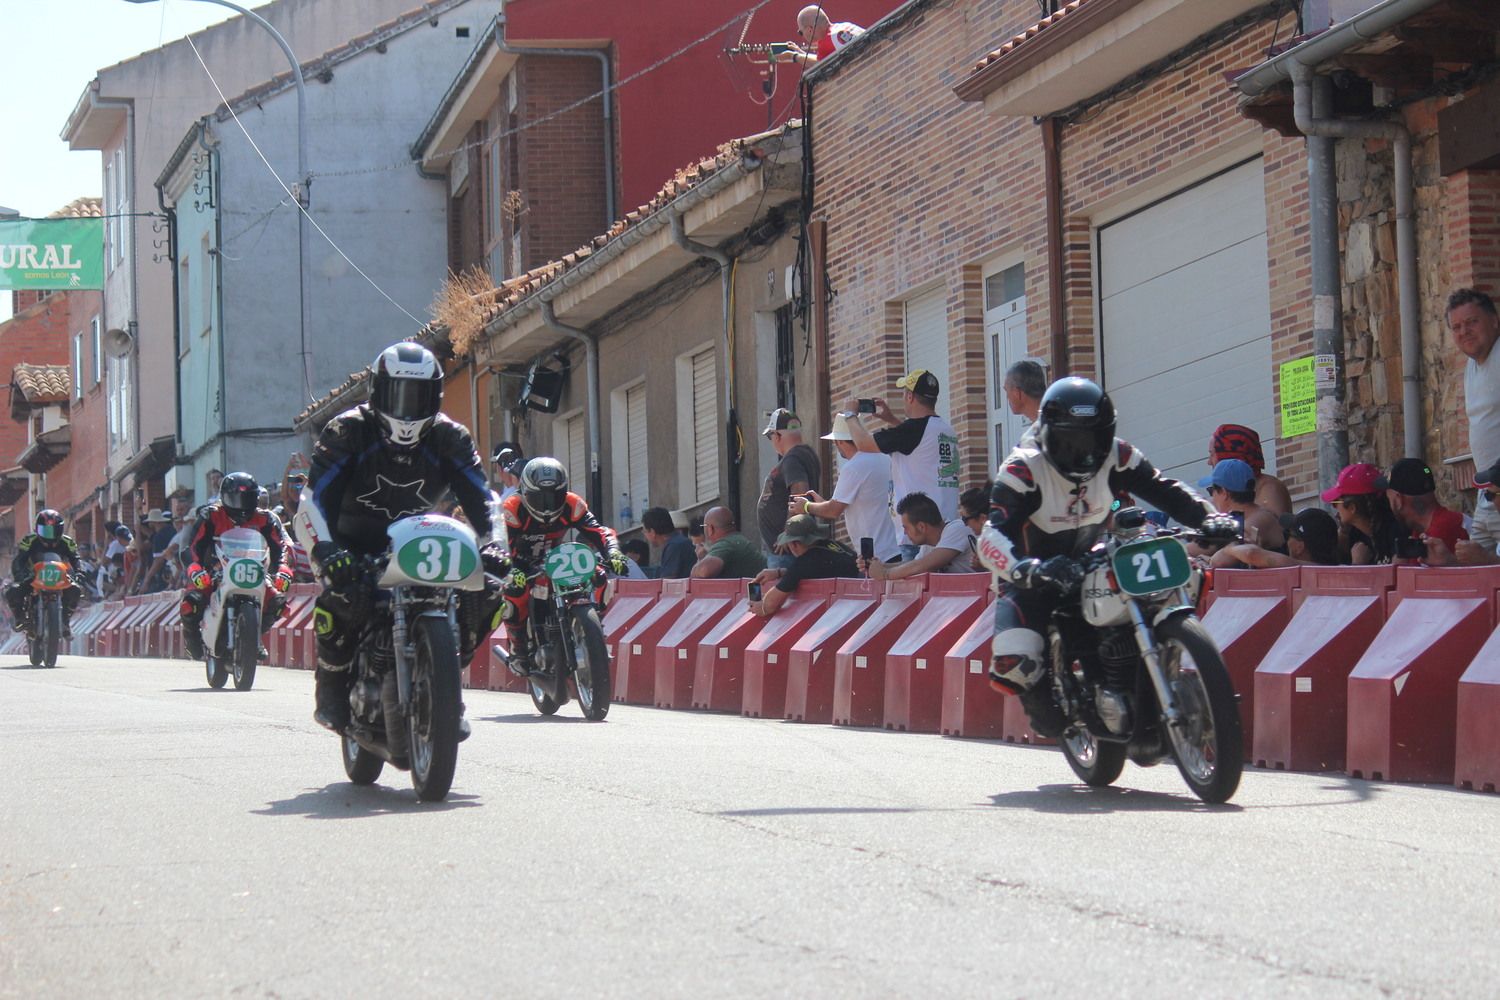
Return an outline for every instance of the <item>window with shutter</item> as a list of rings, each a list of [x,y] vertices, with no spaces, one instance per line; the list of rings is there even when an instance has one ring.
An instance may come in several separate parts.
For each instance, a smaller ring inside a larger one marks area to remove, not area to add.
[[[717,497],[719,484],[717,394],[715,352],[711,349],[695,354],[691,360],[693,412],[694,503],[701,503]]]
[[[640,523],[641,514],[649,505],[648,446],[646,387],[643,383],[627,389],[625,395],[627,450],[627,491],[630,516],[627,523],[632,526]]]
[[[946,289],[940,288],[909,300],[906,304],[906,338],[907,370],[924,369],[932,372],[938,379],[945,395],[950,389],[948,331],[946,308]]]
[[[583,492],[589,475],[589,468],[587,452],[586,417],[584,413],[577,413],[566,421],[566,439],[565,453],[571,480],[574,485],[574,492]]]

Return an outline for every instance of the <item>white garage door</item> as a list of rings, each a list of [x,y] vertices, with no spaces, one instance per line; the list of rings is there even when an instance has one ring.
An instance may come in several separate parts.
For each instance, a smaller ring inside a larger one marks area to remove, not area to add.
[[[1208,439],[1219,424],[1233,421],[1253,428],[1260,433],[1269,471],[1274,471],[1275,432],[1264,190],[1261,160],[1253,160],[1099,230],[1102,367],[1104,383],[1120,414],[1119,435],[1139,447],[1164,474],[1192,482],[1207,474]]]

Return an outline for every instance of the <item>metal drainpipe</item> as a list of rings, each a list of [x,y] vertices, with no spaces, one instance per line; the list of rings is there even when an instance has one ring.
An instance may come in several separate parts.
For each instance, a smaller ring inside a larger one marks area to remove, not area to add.
[[[564,324],[557,319],[552,301],[544,299],[541,304],[541,314],[546,326],[584,343],[586,354],[586,375],[588,402],[587,428],[589,445],[590,459],[588,504],[596,513],[602,510],[602,485],[600,455],[600,394],[597,337],[581,329]]]
[[[519,56],[531,55],[597,59],[601,62],[603,127],[604,139],[603,160],[605,181],[606,211],[605,228],[612,226],[616,220],[615,176],[611,66],[608,51],[589,49],[512,47],[503,36],[503,24],[496,26],[495,43],[499,51]]]
[[[713,260],[720,270],[723,319],[723,345],[726,373],[726,389],[722,413],[726,435],[730,435],[736,424],[734,401],[734,359],[731,354],[730,331],[733,318],[731,314],[731,258],[719,249],[690,239],[686,234],[683,214],[675,213],[671,216],[671,229],[674,242],[683,249],[698,256]],[[738,525],[740,512],[740,463],[735,460],[735,443],[729,441],[729,461],[728,505]]]
[[[1293,60],[1290,69],[1294,87],[1294,117],[1298,129],[1311,138],[1381,138],[1393,143],[1393,147],[1401,349],[1402,359],[1404,447],[1406,457],[1420,457],[1424,453],[1420,391],[1420,337],[1411,133],[1401,122],[1333,119],[1317,115],[1313,107],[1315,74],[1311,67]],[[1315,328],[1323,329],[1319,309],[1342,310],[1335,285],[1332,302],[1320,301],[1315,287]],[[1335,220],[1331,233],[1314,233],[1315,243],[1319,239],[1330,240],[1337,261],[1336,202],[1333,209]],[[1323,422],[1324,397],[1320,392],[1318,403],[1320,429]],[[1313,221],[1316,228],[1320,216],[1315,205]],[[1320,447],[1320,480],[1323,473]],[[1337,381],[1342,382],[1341,364]]]

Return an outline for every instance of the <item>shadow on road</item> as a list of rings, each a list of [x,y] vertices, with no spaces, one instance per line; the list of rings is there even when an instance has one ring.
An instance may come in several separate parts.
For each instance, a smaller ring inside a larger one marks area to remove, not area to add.
[[[1208,805],[1186,793],[1179,795],[1117,787],[1092,788],[1081,784],[1040,785],[1036,790],[1005,792],[990,796],[992,805],[997,807],[1027,809],[1038,812],[1068,814],[1093,814],[1127,812],[1191,812],[1218,813],[1243,811],[1241,807],[1233,803],[1221,805]]]
[[[481,806],[476,795],[450,794],[444,802],[426,803],[419,801],[410,787],[397,788],[383,785],[358,786],[345,782],[336,782],[322,788],[311,788],[291,798],[269,802],[264,809],[251,810],[253,814],[267,816],[301,816],[312,819],[343,819],[428,811],[445,811]]]
[[[504,723],[545,723],[549,724],[568,723],[584,723],[590,721],[579,715],[561,715],[545,716],[535,713],[516,713],[482,718],[478,721]]]

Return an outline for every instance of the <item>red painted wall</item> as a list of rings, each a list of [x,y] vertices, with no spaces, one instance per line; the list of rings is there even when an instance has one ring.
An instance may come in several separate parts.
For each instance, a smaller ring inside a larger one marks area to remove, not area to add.
[[[767,107],[751,100],[760,97],[758,72],[741,57],[735,60],[739,80],[721,62],[722,49],[737,43],[745,22],[741,18],[715,36],[615,91],[622,198],[618,208],[621,215],[650,199],[677,169],[714,152],[720,143],[767,129]],[[560,47],[597,47],[601,39],[612,42],[615,81],[622,81],[714,30],[750,5],[743,0],[703,0],[667,5],[657,0],[508,0],[505,6],[507,40],[514,44],[536,44]],[[773,0],[753,15],[746,42],[796,41],[796,14],[807,0]],[[898,6],[900,0],[838,0],[826,8],[831,19],[869,26]],[[799,68],[794,64],[778,66],[778,88],[771,102],[777,125],[800,114],[797,98]]]

